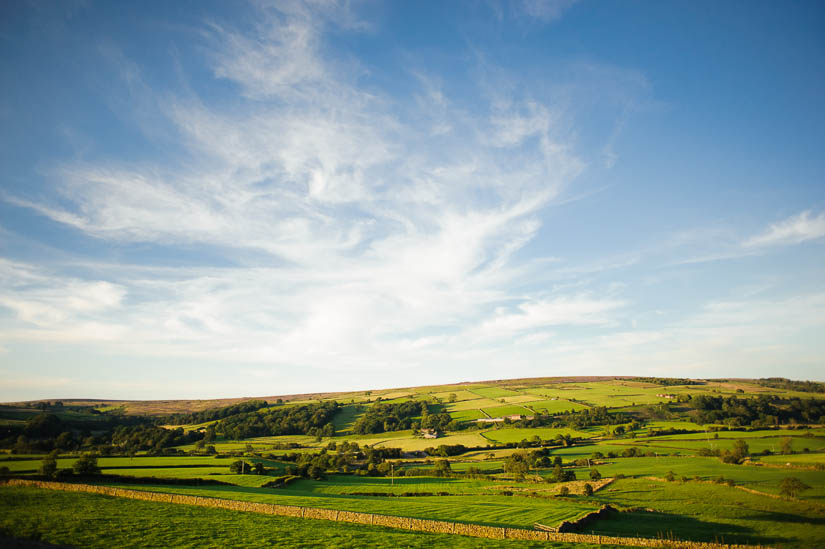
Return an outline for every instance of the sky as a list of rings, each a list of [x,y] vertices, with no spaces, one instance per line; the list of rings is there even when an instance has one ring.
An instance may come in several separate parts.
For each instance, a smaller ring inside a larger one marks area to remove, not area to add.
[[[709,378],[777,376],[825,381],[825,6],[822,2],[525,0],[453,2],[23,1],[0,2],[0,401],[48,398],[158,399],[280,395],[540,376],[627,375]]]

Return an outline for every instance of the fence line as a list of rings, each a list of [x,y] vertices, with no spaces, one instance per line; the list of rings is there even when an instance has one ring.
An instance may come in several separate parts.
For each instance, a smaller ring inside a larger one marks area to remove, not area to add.
[[[374,525],[416,531],[451,534],[494,539],[509,539],[596,544],[609,544],[642,547],[665,547],[673,549],[753,549],[761,546],[723,544],[662,539],[640,538],[554,532],[443,521],[329,509],[239,501],[226,499],[125,489],[106,486],[16,479],[7,479],[1,485],[88,493],[155,502],[192,505],[264,514]]]

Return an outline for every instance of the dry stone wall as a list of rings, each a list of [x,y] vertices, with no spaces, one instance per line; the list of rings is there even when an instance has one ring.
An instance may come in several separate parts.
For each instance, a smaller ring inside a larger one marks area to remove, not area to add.
[[[673,549],[754,549],[761,546],[745,545],[734,545],[655,539],[606,536],[498,527],[475,524],[461,523],[328,509],[248,502],[207,497],[163,493],[75,483],[65,483],[16,479],[6,479],[0,485],[89,493],[155,502],[190,505],[264,514],[375,525],[408,530],[461,535],[493,539],[510,539],[574,543],[605,544],[645,547],[659,547]]]

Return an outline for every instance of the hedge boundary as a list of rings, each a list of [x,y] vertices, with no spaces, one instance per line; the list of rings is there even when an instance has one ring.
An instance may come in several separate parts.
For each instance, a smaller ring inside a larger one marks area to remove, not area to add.
[[[762,546],[725,544],[658,539],[608,536],[601,535],[554,532],[424,519],[329,509],[250,502],[217,498],[135,490],[96,485],[15,479],[7,479],[0,482],[0,486],[29,487],[51,490],[91,493],[108,496],[164,503],[180,504],[290,517],[316,519],[381,526],[414,531],[452,534],[492,539],[516,539],[520,540],[595,544],[609,544],[642,547],[664,547],[674,549],[754,549]]]

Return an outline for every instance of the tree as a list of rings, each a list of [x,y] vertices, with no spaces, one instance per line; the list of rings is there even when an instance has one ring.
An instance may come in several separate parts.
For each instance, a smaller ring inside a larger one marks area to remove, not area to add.
[[[780,441],[781,454],[793,454],[792,441],[792,437],[783,437]]]
[[[588,497],[592,495],[594,491],[593,487],[590,483],[585,483],[584,488],[584,495]]]
[[[454,393],[450,393],[448,397],[449,402],[451,403],[455,403],[457,400],[457,395]]]
[[[731,463],[740,464],[749,454],[749,446],[743,439],[737,439],[734,443],[733,451],[726,451],[723,460],[726,463]]]
[[[41,463],[39,474],[48,477],[54,477],[57,471],[57,460],[56,462],[57,452],[55,451],[46,456]]]
[[[564,485],[560,487],[558,494],[560,496],[565,496],[569,495],[569,490],[568,486]]]
[[[90,453],[82,456],[74,463],[73,468],[74,473],[78,475],[95,475],[100,473],[101,471],[97,463],[97,455]]]
[[[780,488],[780,494],[789,497],[796,497],[800,491],[801,492],[810,489],[810,487],[795,477],[786,477],[781,481]]]
[[[62,449],[69,449],[73,448],[75,444],[72,432],[68,431],[63,431],[57,438],[55,442],[55,447]]]
[[[238,460],[230,464],[230,472],[236,474],[243,474],[252,472],[252,466],[248,463],[242,460]]]
[[[599,481],[602,477],[601,473],[596,469],[592,469],[590,472],[590,478],[595,481]]]
[[[451,472],[451,467],[449,462],[447,459],[443,459],[437,461],[435,465],[435,472],[437,476],[448,476]]]

